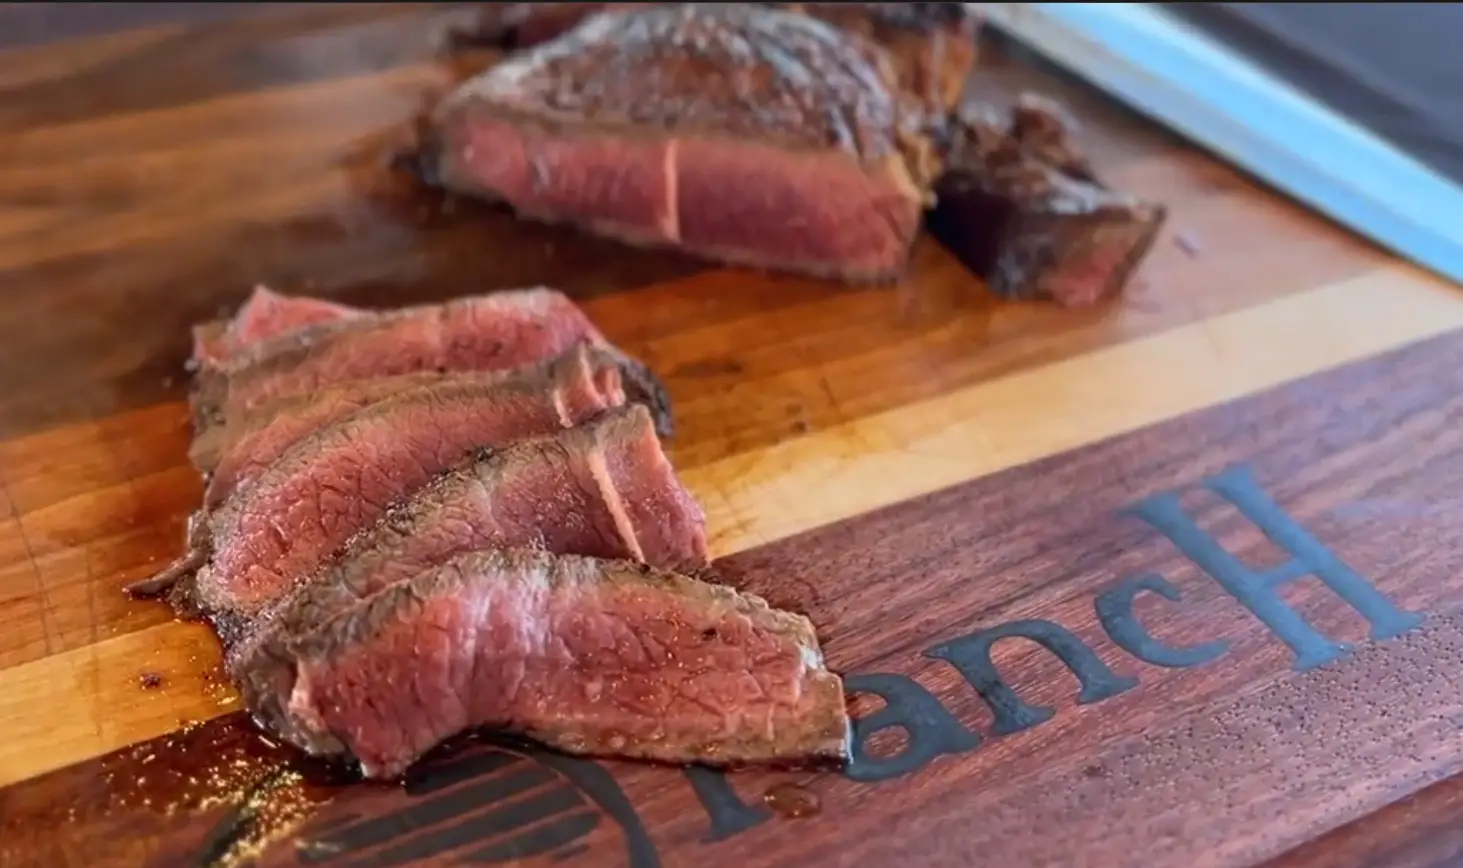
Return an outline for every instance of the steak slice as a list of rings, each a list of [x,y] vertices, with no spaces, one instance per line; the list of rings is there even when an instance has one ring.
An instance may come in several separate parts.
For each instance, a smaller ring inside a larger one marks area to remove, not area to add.
[[[309,395],[321,389],[370,378],[429,372],[501,371],[545,361],[587,340],[616,355],[629,397],[653,409],[659,432],[668,436],[672,430],[670,401],[662,384],[646,366],[612,347],[572,300],[552,289],[538,288],[467,297],[442,304],[365,312],[318,323],[252,344],[221,367],[205,367],[199,374],[192,399],[195,433],[205,456],[220,436],[213,429],[286,398]]]
[[[523,441],[450,471],[388,510],[385,517],[350,541],[341,552],[287,596],[262,611],[246,629],[235,629],[229,637],[228,667],[257,716],[282,714],[280,700],[288,694],[287,672],[277,667],[276,644],[308,633],[329,616],[352,609],[372,595],[466,552],[494,548],[529,547],[552,552],[634,560],[667,569],[698,570],[709,563],[703,512],[677,478],[655,435],[646,409],[638,405],[609,412],[593,422],[551,437]]]
[[[228,492],[247,474],[242,468],[266,466],[302,437],[359,409],[408,389],[459,377],[505,378],[525,369],[513,369],[508,371],[473,374],[426,372],[352,381],[318,391],[285,397],[244,412],[241,416],[207,428],[196,436],[190,445],[189,456],[195,467],[210,477],[209,491]]]
[[[593,382],[598,393],[609,398],[612,406],[624,401],[618,359],[607,351],[582,344],[549,362],[508,371],[478,373],[412,374],[358,381],[306,398],[290,398],[264,408],[270,414],[258,420],[245,420],[246,428],[224,451],[223,457],[212,473],[205,494],[205,508],[214,508],[275,463],[287,450],[308,435],[379,401],[390,400],[412,389],[433,385],[439,394],[453,384],[470,391],[512,381],[577,384]]]
[[[443,739],[476,726],[512,730],[571,753],[717,765],[843,761],[849,755],[850,729],[841,678],[826,669],[813,625],[803,616],[772,609],[761,598],[638,564],[520,550],[470,552],[387,589],[277,650],[292,676],[285,715],[268,723],[283,737],[314,755],[352,755],[369,778],[393,778]]]
[[[1070,140],[1070,122],[1055,104],[1032,95],[1022,95],[1007,123],[993,117],[989,110],[971,111],[960,119],[946,172],[936,187],[937,205],[928,216],[929,231],[1000,296],[1016,300],[1049,299],[1067,306],[1084,306],[1121,293],[1151,248],[1167,216],[1167,208],[1105,187]]]
[[[681,248],[714,260],[863,282],[889,281],[903,274],[935,169],[930,142],[922,132],[929,119],[917,97],[903,91],[892,55],[871,40],[813,17],[753,4],[655,4],[590,16],[566,33],[509,58],[463,84],[432,111],[424,137],[425,176],[458,193],[504,201],[522,216],[574,225],[633,244]]]
[[[453,380],[413,389],[368,406],[308,436],[289,449],[263,473],[208,515],[205,535],[193,557],[208,556],[190,590],[188,604],[214,616],[248,617],[311,571],[355,533],[381,517],[392,502],[415,491],[444,470],[463,461],[474,448],[506,446],[514,441],[574,426],[624,401],[617,373],[593,372],[582,356],[577,362],[498,383]]]
[[[283,295],[259,284],[234,317],[229,321],[205,323],[194,328],[194,366],[217,365],[252,345],[311,325],[364,315],[364,311],[324,299]]]

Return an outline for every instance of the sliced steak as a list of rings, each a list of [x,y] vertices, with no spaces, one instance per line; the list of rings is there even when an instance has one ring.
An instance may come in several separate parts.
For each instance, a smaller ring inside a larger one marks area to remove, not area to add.
[[[193,361],[196,366],[221,364],[250,346],[312,325],[365,315],[364,311],[324,299],[282,295],[262,285],[255,287],[249,298],[230,321],[206,323],[195,328]]]
[[[194,465],[210,479],[209,490],[226,493],[237,485],[241,466],[267,464],[305,435],[364,407],[409,388],[434,383],[456,376],[504,377],[523,369],[477,375],[447,374],[431,372],[358,380],[313,392],[286,397],[245,412],[238,419],[229,419],[196,434],[188,453]]]
[[[435,373],[412,374],[358,381],[311,396],[291,398],[263,408],[269,413],[257,422],[246,420],[244,429],[223,451],[223,456],[212,473],[205,494],[205,508],[214,508],[273,465],[286,451],[308,435],[382,400],[391,400],[410,390],[432,385],[434,394],[450,391],[449,384],[463,391],[478,391],[502,382],[519,381],[550,384],[595,382],[600,395],[612,397],[615,404],[621,402],[623,393],[617,357],[605,351],[584,344],[546,363],[501,372],[439,374]]]
[[[551,372],[494,383],[451,381],[415,388],[364,408],[298,442],[252,482],[208,515],[205,539],[194,541],[207,547],[208,563],[198,571],[189,602],[210,615],[249,616],[309,573],[352,535],[381,517],[393,501],[411,494],[444,470],[459,463],[475,448],[505,446],[515,441],[571,427],[623,402],[616,370],[594,372],[581,356],[578,363],[556,366]]]
[[[593,422],[550,437],[522,441],[445,474],[389,510],[376,525],[353,538],[340,553],[291,593],[261,612],[251,624],[228,635],[228,667],[257,715],[278,714],[289,687],[278,680],[287,676],[270,661],[269,649],[279,642],[308,633],[333,614],[349,610],[368,597],[465,552],[492,548],[531,547],[552,552],[634,560],[667,569],[698,570],[709,562],[704,515],[677,478],[656,437],[647,410],[637,405],[607,413]]]
[[[813,627],[805,617],[772,609],[762,599],[643,565],[522,550],[470,552],[375,595],[362,605],[337,615],[278,651],[293,678],[284,717],[268,721],[280,735],[314,755],[352,755],[370,778],[393,778],[444,738],[477,726],[511,730],[572,753],[718,765],[846,760],[851,732],[841,679],[826,669]]]
[[[502,371],[546,361],[580,343],[591,342],[617,357],[629,399],[646,404],[654,412],[658,430],[667,437],[673,430],[669,398],[662,384],[646,366],[612,347],[573,301],[555,290],[540,288],[461,298],[448,303],[374,312],[322,322],[253,344],[221,366],[201,370],[192,399],[195,431],[202,457],[215,453],[222,434],[214,430],[284,399],[314,394],[321,389],[371,378],[431,372]]]
[[[566,33],[505,60],[463,84],[433,111],[423,149],[429,156],[424,175],[459,193],[503,201],[525,217],[572,224],[634,244],[677,247],[723,262],[863,281],[886,281],[903,274],[936,167],[924,128],[930,119],[918,96],[902,90],[899,69],[889,52],[865,37],[808,15],[747,4],[654,4],[588,17]]]
[[[1047,299],[1069,306],[1084,306],[1121,293],[1154,243],[1167,215],[1166,207],[1112,190],[1100,182],[1069,137],[1070,123],[1053,103],[1033,96],[1023,96],[1005,123],[988,111],[966,113],[958,126],[945,174],[936,187],[937,205],[928,216],[929,231],[1001,297],[1020,300]]]
[[[569,299],[557,291],[540,288],[462,298],[444,304],[402,308],[361,317],[340,319],[297,330],[256,344],[217,370],[205,368],[199,376],[199,404],[226,418],[279,399],[352,380],[433,370],[503,370],[546,360],[585,340],[604,340],[585,315]]]

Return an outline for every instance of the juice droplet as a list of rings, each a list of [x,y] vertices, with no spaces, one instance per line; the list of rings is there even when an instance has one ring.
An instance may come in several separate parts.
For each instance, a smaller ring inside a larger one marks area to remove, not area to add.
[[[792,818],[808,817],[818,813],[821,807],[819,797],[802,785],[787,782],[771,786],[764,794],[763,801],[771,809],[781,815]]]

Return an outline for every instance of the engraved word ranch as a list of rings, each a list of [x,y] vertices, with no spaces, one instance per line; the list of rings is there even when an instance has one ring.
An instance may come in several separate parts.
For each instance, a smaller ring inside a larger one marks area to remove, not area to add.
[[[662,862],[640,817],[611,775],[596,763],[525,748],[472,756],[407,783],[404,807],[366,821],[306,834],[296,850],[300,862],[385,866],[435,859],[479,865],[544,856],[548,865],[583,854],[586,862],[616,859],[635,868],[656,868]],[[993,722],[985,736],[964,725],[938,697],[909,676],[890,672],[845,673],[848,692],[878,695],[884,706],[855,720],[852,759],[840,773],[855,782],[881,782],[913,774],[940,758],[976,751],[987,741],[1040,726],[1055,717],[1055,710],[1023,698],[1021,685],[1010,683],[993,660],[992,647],[1001,640],[1018,637],[1038,643],[1077,678],[1079,704],[1097,704],[1138,687],[1140,679],[1115,672],[1069,628],[1050,620],[1030,619],[988,625],[929,644],[920,653],[951,667],[990,710]],[[1289,557],[1284,563],[1259,570],[1246,564],[1203,529],[1181,505],[1179,490],[1153,495],[1123,510],[1150,525],[1288,648],[1295,671],[1326,665],[1349,649],[1321,631],[1286,602],[1281,592],[1288,583],[1308,577],[1318,581],[1369,623],[1371,640],[1395,639],[1423,623],[1424,614],[1403,610],[1293,519],[1258,484],[1247,467],[1234,467],[1199,484],[1225,501]],[[1148,630],[1134,608],[1138,596],[1149,593],[1176,604],[1182,599],[1178,587],[1155,572],[1122,577],[1098,593],[1092,602],[1098,624],[1115,646],[1133,658],[1158,667],[1183,669],[1221,661],[1229,650],[1229,642],[1217,638],[1180,646],[1161,640]],[[769,821],[774,813],[759,801],[744,801],[719,772],[693,767],[682,772],[707,820],[702,842],[726,841]],[[604,822],[618,827],[619,857],[583,843]],[[868,745],[889,728],[902,730],[905,737],[898,751],[877,756]]]

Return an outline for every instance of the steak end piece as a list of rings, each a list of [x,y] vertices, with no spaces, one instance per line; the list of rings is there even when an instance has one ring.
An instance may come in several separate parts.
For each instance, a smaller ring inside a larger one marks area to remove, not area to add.
[[[719,262],[863,282],[885,282],[903,274],[934,175],[922,101],[904,89],[895,57],[870,39],[815,17],[751,4],[653,4],[591,15],[563,34],[510,57],[462,85],[434,109],[424,142],[432,175],[454,192],[505,202],[523,217],[573,225],[632,244],[679,248]]]
[[[799,765],[847,760],[851,730],[841,678],[826,668],[813,626],[805,617],[770,608],[762,598],[629,562],[510,549],[467,553],[370,598],[280,650],[294,677],[281,736],[314,755],[353,755],[368,778],[394,778],[437,743],[469,728],[485,727],[523,734],[570,753],[723,766],[749,764]]]
[[[1112,190],[1101,182],[1070,138],[1072,123],[1057,105],[1041,97],[1022,94],[1005,124],[988,110],[976,109],[962,115],[956,126],[944,175],[936,186],[936,207],[926,216],[929,231],[996,294],[1012,300],[1052,300],[1065,306],[1086,306],[1121,293],[1153,246],[1167,216],[1167,208]]]

